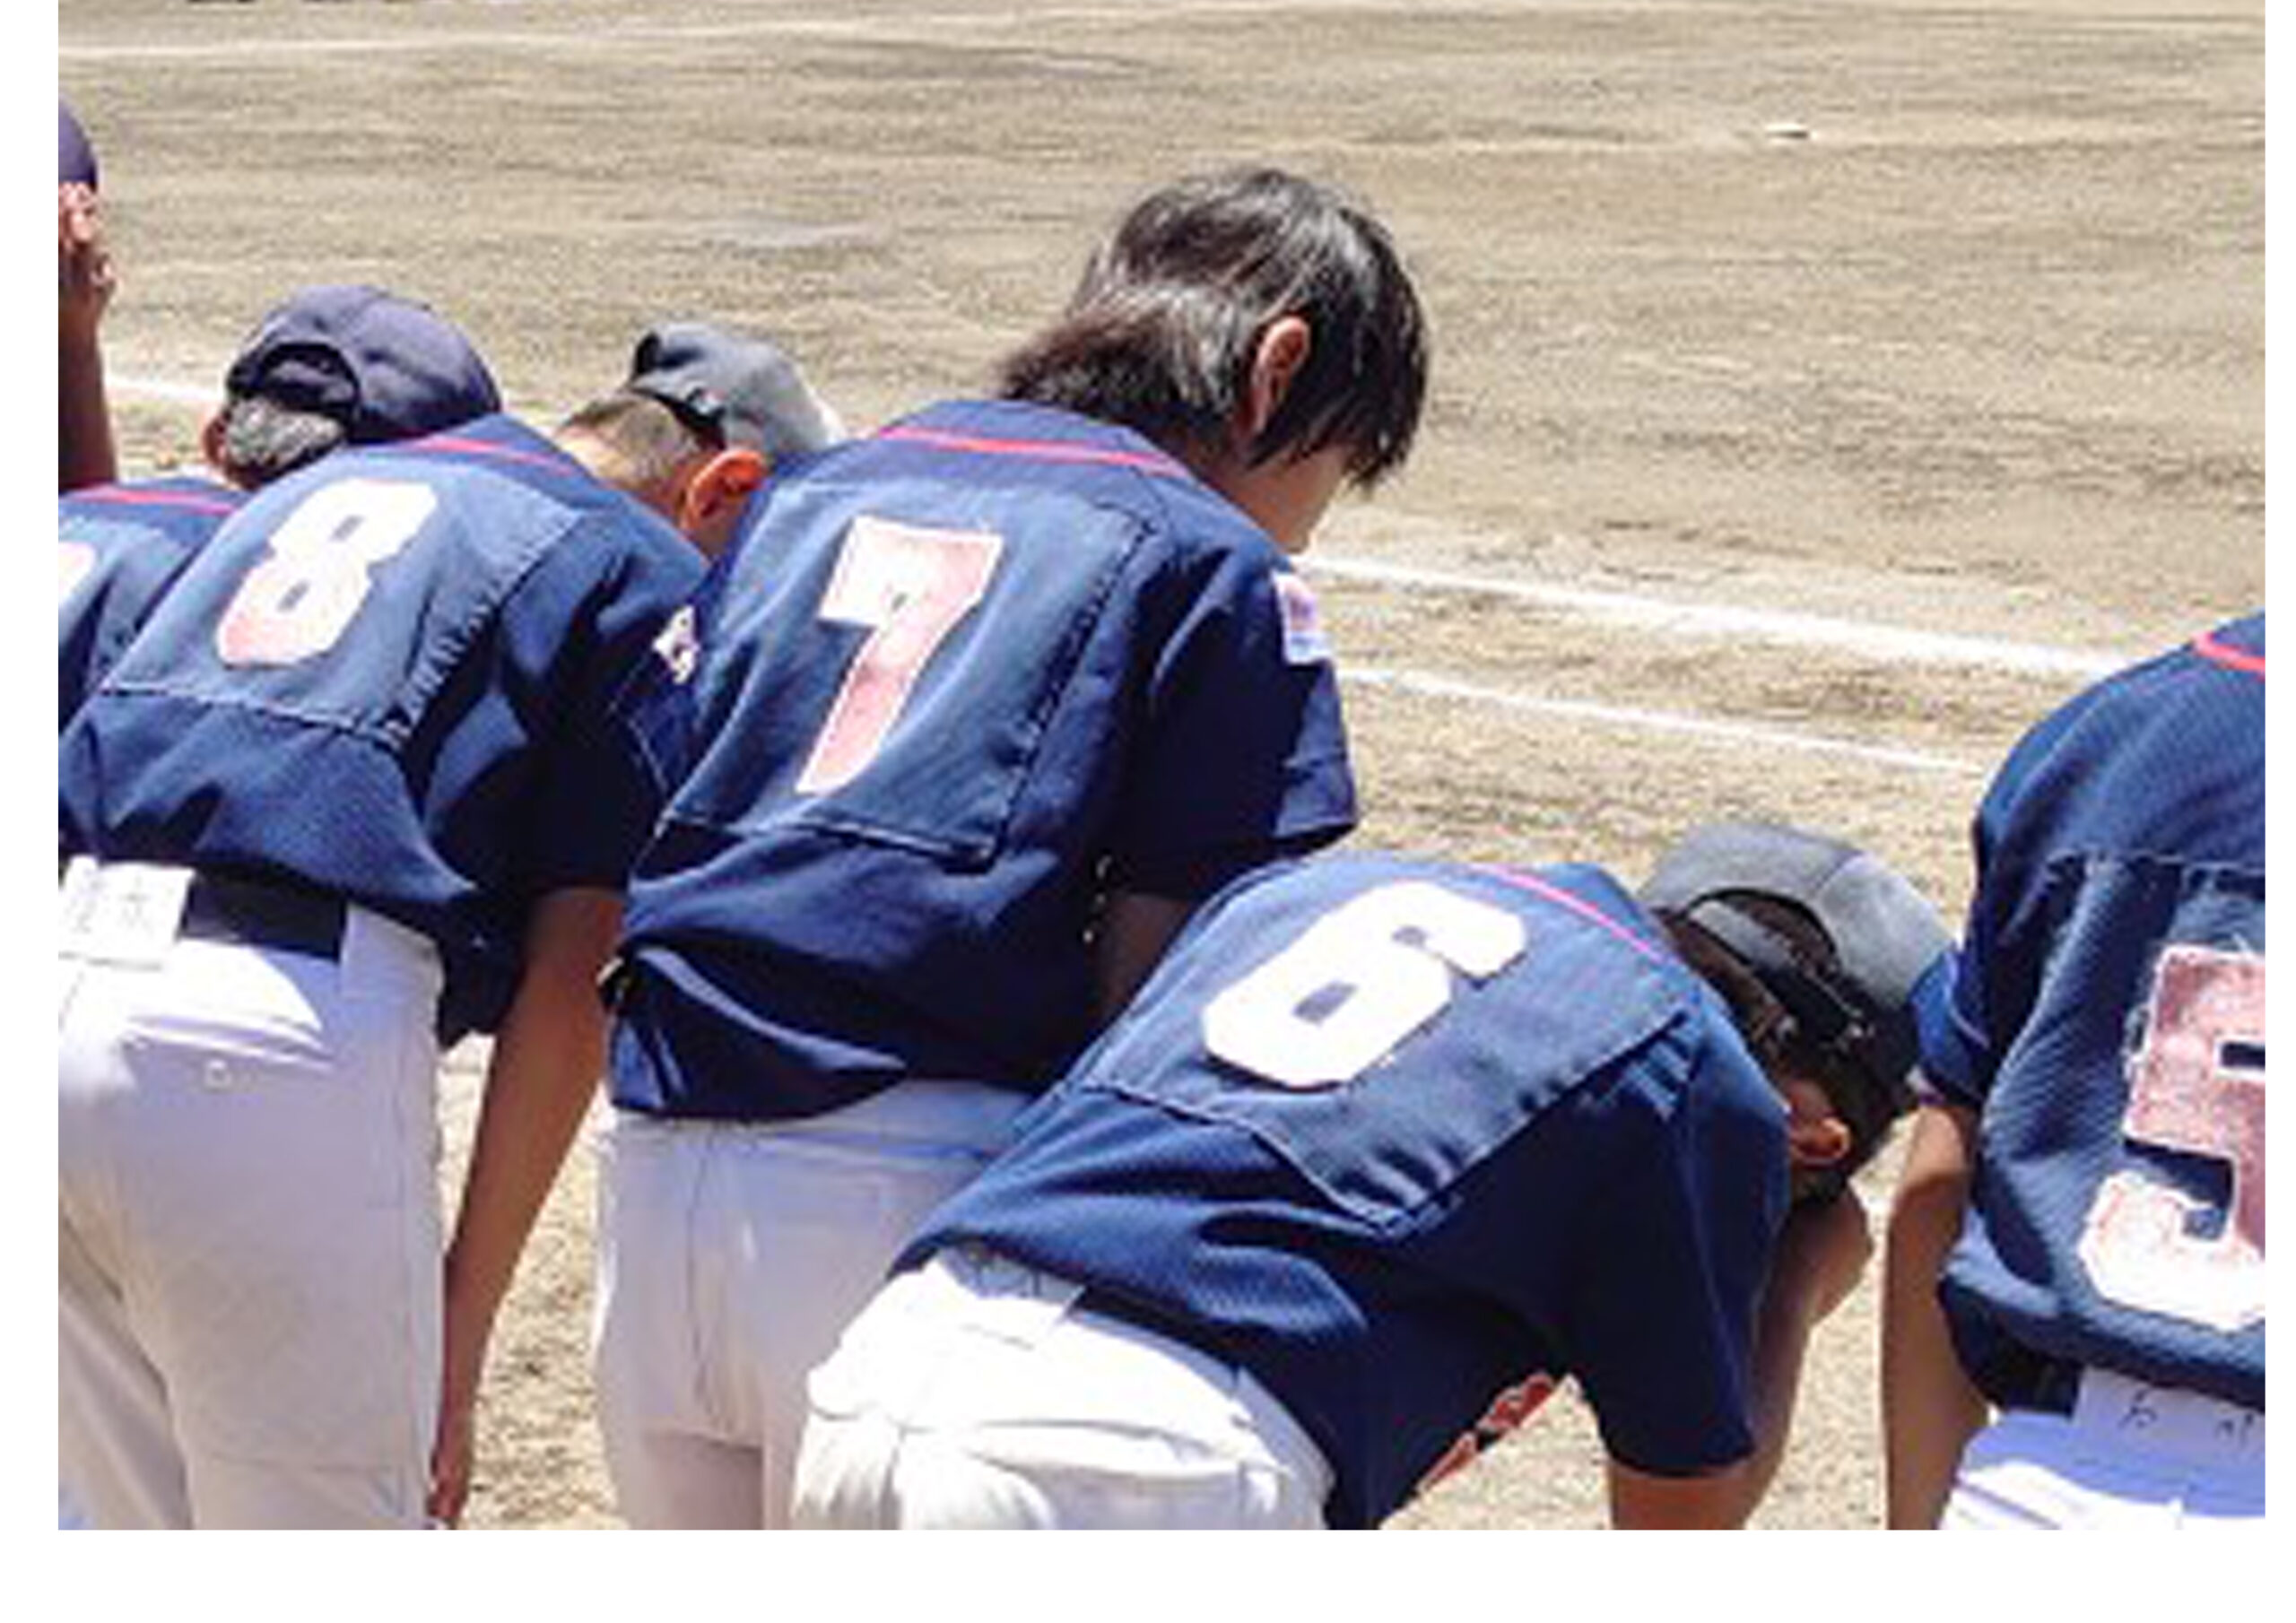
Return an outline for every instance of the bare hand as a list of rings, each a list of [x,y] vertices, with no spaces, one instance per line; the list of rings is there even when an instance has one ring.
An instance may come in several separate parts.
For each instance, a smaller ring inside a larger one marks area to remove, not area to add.
[[[75,183],[58,187],[59,244],[59,334],[65,340],[84,343],[93,341],[98,325],[116,288],[117,278],[108,249],[100,202],[92,188]]]
[[[433,1521],[448,1527],[459,1526],[474,1481],[477,1400],[491,1327],[475,1315],[462,1310],[451,1286],[447,1295],[439,1413],[430,1462],[430,1486],[425,1507]]]
[[[471,1488],[474,1475],[475,1428],[474,1393],[457,1399],[450,1393],[442,1398],[439,1426],[430,1462],[430,1484],[425,1511],[435,1522],[448,1527],[459,1526]]]

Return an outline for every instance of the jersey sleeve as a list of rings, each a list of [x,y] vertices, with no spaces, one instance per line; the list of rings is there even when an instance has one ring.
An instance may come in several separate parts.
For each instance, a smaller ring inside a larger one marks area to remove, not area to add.
[[[1109,882],[1114,888],[1187,898],[1205,896],[1242,871],[1275,857],[1303,854],[1344,837],[1357,820],[1356,797],[1335,675],[1307,585],[1266,547],[1241,546],[1178,560],[1157,584],[1170,631],[1152,653],[1143,716],[1142,745],[1133,764],[1123,812],[1112,836]]]
[[[1756,1075],[1750,1078],[1709,1051],[1674,1114],[1662,1124],[1657,1140],[1593,1220],[1564,1326],[1572,1362],[1609,1454],[1627,1466],[1655,1475],[1690,1475],[1728,1466],[1752,1450],[1752,1377],[1753,1327],[1771,1254],[1788,1202],[1782,1107]]]
[[[1920,1028],[1920,1068],[1926,1097],[1943,1104],[1981,1108],[2003,1056],[2001,1046],[2022,1029],[2040,990],[2046,948],[2047,870],[2026,860],[2029,843],[2019,836],[2031,784],[2085,707],[2077,702],[2039,725],[2013,750],[1980,803],[1972,828],[1977,883],[1961,944],[1952,956],[1944,988]]]
[[[532,895],[570,887],[622,888],[657,820],[668,788],[665,765],[647,728],[661,725],[653,711],[676,696],[675,664],[682,611],[700,578],[701,562],[682,542],[606,517],[592,517],[528,584],[505,625],[507,660],[533,711],[547,719],[529,838],[518,855],[520,889]]]

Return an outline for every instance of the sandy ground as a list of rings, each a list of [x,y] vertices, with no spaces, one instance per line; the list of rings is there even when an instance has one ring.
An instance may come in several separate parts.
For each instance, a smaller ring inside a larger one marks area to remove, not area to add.
[[[1310,560],[1344,666],[1368,811],[1361,841],[1466,857],[1590,857],[1633,873],[1687,820],[1760,814],[1833,828],[1888,855],[1954,913],[1966,902],[1966,819],[2001,751],[2098,662],[2152,650],[2263,600],[2264,29],[2261,5],[2095,1],[1484,4],[1320,3],[997,6],[973,0],[197,4],[62,0],[60,81],[98,142],[124,283],[108,333],[127,456],[143,472],[191,457],[195,410],[149,385],[213,386],[248,324],[298,282],[371,279],[439,303],[481,339],[516,406],[545,420],[615,378],[636,332],[657,316],[700,314],[778,336],[858,426],[980,382],[993,359],[1063,298],[1089,241],[1135,192],[1181,171],[1249,159],[1294,165],[1354,187],[1395,227],[1433,315],[1437,378],[1420,456],[1391,490],[1335,513]],[[584,1371],[591,1169],[579,1155],[552,1203],[499,1339],[474,1524],[611,1526]],[[1761,1525],[1870,1527],[1879,1514],[1872,1281],[1822,1332],[1794,1446]],[[1412,1528],[1599,1525],[1599,1445],[1570,1399],[1396,1520]],[[449,1148],[458,1154],[474,1087],[468,1052],[449,1067]]]

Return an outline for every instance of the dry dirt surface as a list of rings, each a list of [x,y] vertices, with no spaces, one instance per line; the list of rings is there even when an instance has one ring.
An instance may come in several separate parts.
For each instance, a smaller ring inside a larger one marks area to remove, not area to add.
[[[1688,820],[1759,814],[1833,829],[1883,852],[1957,914],[1967,899],[1965,826],[1986,776],[2020,731],[2091,674],[2264,600],[2264,7],[2173,0],[1777,0],[1454,4],[1404,0],[997,5],[977,0],[161,4],[149,0],[62,0],[59,79],[98,143],[123,283],[108,331],[127,459],[145,473],[193,456],[196,407],[261,308],[303,282],[372,280],[438,303],[482,341],[516,408],[545,421],[613,380],[649,319],[701,315],[778,335],[858,427],[981,383],[996,356],[1065,298],[1088,242],[1135,193],[1178,173],[1249,160],[1297,167],[1355,188],[1392,223],[1431,309],[1437,371],[1419,456],[1393,486],[1335,513],[1309,560],[1348,685],[1367,813],[1360,841],[1469,858],[1593,858],[1633,875]],[[590,1167],[579,1154],[546,1216],[498,1341],[474,1525],[613,1526],[587,1405]],[[1794,1445],[1760,1525],[1871,1527],[1880,1513],[1872,1278],[1821,1334]],[[1599,1525],[1601,1453],[1584,1410],[1569,1397],[1396,1521],[1407,1528]],[[448,1186],[474,1087],[470,1051],[449,1065]],[[1889,1167],[1865,1181],[1878,1217]]]

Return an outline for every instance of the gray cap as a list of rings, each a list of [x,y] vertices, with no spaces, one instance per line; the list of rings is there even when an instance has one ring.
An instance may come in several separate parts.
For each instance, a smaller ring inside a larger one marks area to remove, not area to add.
[[[1683,915],[1724,942],[1819,1042],[1848,1047],[1897,1090],[1918,1055],[1916,989],[1951,945],[1951,936],[1935,909],[1907,881],[1874,857],[1833,838],[1773,823],[1716,823],[1693,829],[1662,856],[1639,894],[1644,906]],[[1839,960],[1839,974],[1815,974],[1784,939],[1733,902],[1750,893],[1799,906],[1822,928]]]
[[[498,389],[482,358],[458,328],[429,307],[367,285],[321,285],[302,290],[268,313],[249,335],[226,374],[225,387],[232,397],[260,396],[293,409],[321,413],[343,424],[352,444],[374,444],[433,432],[501,410]]]
[[[689,421],[708,428],[729,446],[746,446],[775,458],[816,451],[842,438],[842,427],[787,356],[773,344],[697,322],[667,322],[648,329],[637,344],[625,389],[662,401]]]

